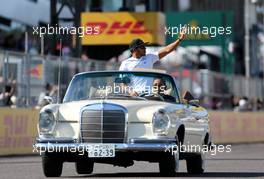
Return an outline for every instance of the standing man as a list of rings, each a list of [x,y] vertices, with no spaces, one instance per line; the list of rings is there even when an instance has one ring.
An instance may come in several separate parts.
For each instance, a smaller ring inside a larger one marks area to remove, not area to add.
[[[146,54],[146,49],[145,45],[149,43],[148,42],[144,42],[140,39],[135,39],[130,43],[129,48],[131,53],[131,57],[123,61],[121,65],[120,66],[119,70],[126,71],[130,71],[134,69],[135,68],[142,68],[151,69],[153,68],[153,64],[164,57],[170,53],[177,48],[183,39],[184,41],[185,37],[186,29],[184,28],[180,33],[179,38],[175,41],[159,50],[158,52]]]
[[[179,35],[178,39],[174,42],[164,47],[157,52],[153,53],[146,54],[146,49],[145,45],[149,43],[148,42],[144,42],[140,39],[135,39],[130,43],[129,48],[131,53],[131,57],[123,61],[119,69],[121,71],[131,71],[136,68],[140,68],[151,69],[153,68],[153,64],[164,57],[170,53],[178,47],[181,41],[185,39],[186,28],[183,28]],[[153,79],[150,79],[146,77],[142,78],[143,77],[132,77],[131,79],[132,83],[130,84],[133,88],[134,89],[130,94],[134,96],[136,96],[142,92],[147,87],[151,87],[152,85]]]

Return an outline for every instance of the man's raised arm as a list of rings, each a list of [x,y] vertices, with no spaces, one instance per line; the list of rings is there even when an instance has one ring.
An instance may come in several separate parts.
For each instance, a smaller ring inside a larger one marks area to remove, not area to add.
[[[186,33],[186,28],[183,28],[181,31],[179,36],[177,40],[170,44],[159,50],[158,53],[159,59],[160,59],[172,52],[172,51],[176,49],[176,48],[180,43],[181,41],[185,39]]]

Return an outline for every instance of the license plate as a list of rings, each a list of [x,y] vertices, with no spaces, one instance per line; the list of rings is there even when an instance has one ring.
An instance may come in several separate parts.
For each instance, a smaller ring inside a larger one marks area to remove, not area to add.
[[[88,152],[88,157],[95,158],[102,158],[111,157],[115,157],[115,145],[111,144],[92,144],[94,145],[89,145]]]

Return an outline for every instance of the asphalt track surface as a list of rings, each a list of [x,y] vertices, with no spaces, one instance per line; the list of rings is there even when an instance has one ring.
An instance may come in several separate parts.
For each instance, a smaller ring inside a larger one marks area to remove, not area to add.
[[[232,145],[232,151],[229,153],[217,153],[215,156],[206,154],[206,173],[202,175],[190,175],[186,173],[185,161],[181,161],[179,173],[177,174],[177,178],[264,178],[264,144],[245,144],[241,145]],[[126,168],[120,167],[113,167],[112,165],[102,164],[95,164],[94,173],[90,175],[79,175],[75,173],[74,163],[64,163],[63,170],[61,178],[80,178],[103,177],[108,177],[125,178],[129,177],[136,178],[161,178],[158,172],[159,170],[157,163],[139,162],[135,162],[134,166]],[[32,179],[45,178],[42,172],[41,159],[39,156],[11,156],[7,157],[0,157],[0,179]]]

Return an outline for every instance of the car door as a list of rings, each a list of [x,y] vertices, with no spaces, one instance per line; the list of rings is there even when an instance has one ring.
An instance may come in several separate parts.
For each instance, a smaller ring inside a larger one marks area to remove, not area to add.
[[[186,131],[188,132],[189,138],[191,144],[200,145],[202,145],[203,144],[206,131],[207,127],[207,116],[206,112],[203,107],[190,105],[185,105],[186,107],[186,114],[188,117],[189,118]]]
[[[190,108],[184,104],[176,104],[175,107],[175,115],[178,117],[176,117],[180,122],[180,124],[183,124],[185,128],[184,143],[184,145],[193,144],[198,144],[197,140],[199,139],[196,127],[197,126],[193,123],[196,123],[196,119],[191,115],[191,108]]]
[[[179,96],[179,91],[176,84],[177,84],[175,79],[174,78],[174,82],[178,99],[178,103],[176,108],[176,114],[181,122],[182,123],[184,124],[185,128],[184,145],[190,145],[188,144],[197,145],[201,145],[202,136],[203,130],[201,121],[198,120],[200,115],[200,108],[193,108],[195,107],[188,104],[183,103]]]

